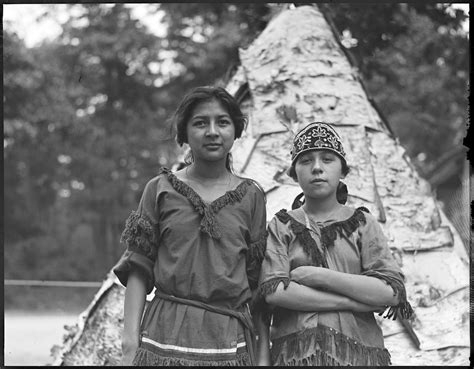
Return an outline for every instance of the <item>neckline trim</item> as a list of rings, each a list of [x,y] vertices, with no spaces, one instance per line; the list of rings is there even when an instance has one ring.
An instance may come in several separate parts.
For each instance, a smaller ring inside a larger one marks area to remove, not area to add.
[[[360,211],[369,212],[365,207],[361,206],[362,207],[355,208],[352,214],[341,220],[337,220],[329,219],[321,222],[312,220],[307,213],[303,208],[294,209],[293,212],[300,210],[303,214],[304,222],[299,221],[294,216],[288,215],[291,217],[297,222],[303,225],[310,230],[313,230],[310,223],[317,225],[319,228],[321,230],[325,228],[333,226],[337,226],[351,221]],[[332,215],[337,215],[341,210],[340,208],[338,211]]]
[[[183,181],[178,178],[170,169],[164,167],[160,169],[160,174],[162,173],[166,174],[169,181],[173,188],[179,193],[188,199],[199,214],[203,216],[200,225],[200,230],[208,234],[213,238],[220,239],[222,235],[221,227],[216,220],[217,213],[224,207],[241,201],[246,194],[249,186],[253,181],[249,179],[245,179],[233,189],[227,191],[222,195],[211,202],[205,202],[202,198],[193,188]]]

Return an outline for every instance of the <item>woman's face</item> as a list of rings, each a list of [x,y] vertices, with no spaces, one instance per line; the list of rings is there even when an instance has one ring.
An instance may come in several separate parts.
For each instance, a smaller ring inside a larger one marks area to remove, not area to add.
[[[338,155],[331,151],[327,150],[311,150],[300,155],[295,164],[295,170],[298,182],[306,197],[318,199],[324,199],[336,195],[337,188],[340,180],[344,178],[342,171],[342,162]]]
[[[211,99],[197,104],[194,108],[187,123],[187,140],[193,154],[194,160],[216,161],[225,159],[232,147],[235,139],[235,128],[234,123],[225,107],[216,99]]]

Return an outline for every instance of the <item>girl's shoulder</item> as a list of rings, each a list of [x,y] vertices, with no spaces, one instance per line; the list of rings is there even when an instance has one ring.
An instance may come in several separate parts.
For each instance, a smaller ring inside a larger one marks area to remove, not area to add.
[[[341,212],[341,219],[325,224],[322,231],[326,234],[332,236],[329,238],[334,238],[334,235],[341,232],[348,234],[356,233],[360,235],[376,232],[380,229],[380,225],[374,214],[373,216],[366,207],[362,206],[356,208],[345,206],[346,210]],[[330,240],[331,244],[335,240]]]
[[[340,210],[336,215],[336,222],[340,222],[349,221],[351,218],[356,217],[360,217],[365,218],[368,216],[366,215],[371,216],[369,211],[366,207],[362,206],[358,207],[354,207],[345,205],[341,205]]]
[[[159,184],[164,182],[163,179],[169,177],[169,174],[172,174],[171,170],[166,167],[161,167],[156,175],[149,180],[148,181],[146,185],[147,186],[156,186]]]
[[[248,177],[240,176],[234,173],[233,172],[233,176],[239,180],[240,180],[241,183],[244,182],[254,187],[263,193],[265,193],[264,189],[263,188],[258,181],[252,178]]]
[[[335,215],[335,219],[330,221],[323,226],[341,227],[346,228],[351,224],[351,228],[357,228],[358,226],[362,226],[366,224],[367,220],[371,221],[374,219],[367,208],[363,206],[355,207],[343,205],[340,209]]]
[[[153,177],[146,182],[145,188],[149,188],[151,187],[156,188],[162,179],[163,178],[162,169],[160,169],[160,171]]]
[[[164,190],[168,190],[172,180],[171,176],[173,176],[172,172],[166,167],[161,167],[157,174],[146,182],[144,189],[144,193],[153,193],[156,195]]]
[[[257,196],[263,198],[264,202],[266,202],[266,198],[265,191],[259,182],[254,179],[247,177],[239,176],[235,174],[234,175],[235,177],[240,180],[240,182],[238,186],[243,186],[247,187],[247,191],[251,191],[253,193]]]
[[[301,222],[298,214],[300,209],[288,210],[284,208],[283,208],[278,211],[278,212],[274,214],[273,219],[272,217],[271,222],[275,224],[276,226],[289,228],[291,229],[300,224]]]

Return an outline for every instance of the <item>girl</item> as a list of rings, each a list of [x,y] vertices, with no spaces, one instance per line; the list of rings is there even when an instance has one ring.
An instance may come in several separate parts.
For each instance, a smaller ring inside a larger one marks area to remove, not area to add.
[[[391,356],[384,346],[382,332],[374,317],[373,311],[383,312],[389,306],[387,317],[395,317],[398,310],[405,319],[412,313],[411,308],[406,299],[404,277],[391,254],[381,228],[374,217],[363,207],[355,209],[345,205],[344,186],[340,180],[346,176],[349,170],[340,137],[331,125],[323,123],[311,123],[296,135],[293,143],[291,166],[288,173],[302,188],[304,196],[304,205],[290,211],[282,210],[269,222],[267,245],[260,278],[259,294],[274,308],[271,335],[272,346],[271,357],[273,365],[389,365]],[[294,206],[302,205],[295,201]]]
[[[256,287],[266,242],[266,218],[264,194],[256,182],[232,174],[229,153],[235,139],[240,137],[245,125],[245,118],[235,100],[222,88],[198,87],[185,96],[174,115],[177,131],[177,143],[188,143],[191,151],[190,165],[174,173],[165,168],[146,185],[137,210],[132,212],[127,221],[121,238],[128,248],[114,270],[126,290],[124,307],[123,365],[251,365],[255,364],[253,326],[248,304]],[[142,319],[146,295],[154,288],[156,292]]]

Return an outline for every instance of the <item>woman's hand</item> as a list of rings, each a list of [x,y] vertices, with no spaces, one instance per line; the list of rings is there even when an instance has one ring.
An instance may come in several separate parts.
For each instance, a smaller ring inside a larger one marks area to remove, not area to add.
[[[122,360],[121,365],[124,366],[131,366],[137,350],[139,345],[139,340],[138,336],[132,337],[127,336],[125,333],[122,342]]]

